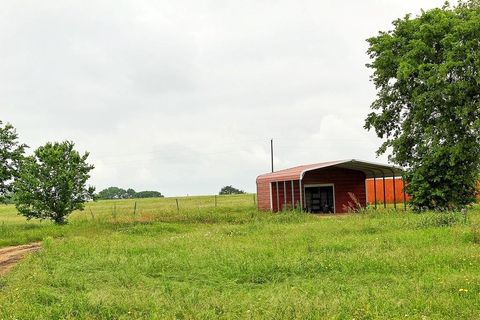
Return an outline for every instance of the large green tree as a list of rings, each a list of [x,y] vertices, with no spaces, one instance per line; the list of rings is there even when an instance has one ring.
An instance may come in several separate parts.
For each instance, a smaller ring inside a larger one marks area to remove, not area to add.
[[[25,158],[22,162],[20,168],[20,173],[14,184],[14,199],[18,212],[28,218],[50,219],[59,224],[64,224],[68,215],[75,210],[83,210],[85,202],[93,198],[94,188],[85,186],[90,176],[89,172],[95,167],[87,163],[88,153],[81,155],[75,150],[72,142],[66,141],[59,143],[48,143],[34,151],[34,155]]]
[[[12,190],[12,182],[18,175],[20,161],[22,160],[26,145],[18,142],[18,135],[15,129],[11,124],[7,123],[4,125],[2,121],[0,121],[0,202],[6,201],[6,196],[9,196]]]
[[[384,142],[378,150],[379,155],[391,150],[391,161],[406,168],[407,192],[412,196],[411,205],[418,210],[427,209],[454,210],[474,202],[480,165],[480,9],[479,1],[465,1],[452,8],[447,4],[442,8],[425,11],[413,18],[409,15],[393,22],[393,31],[381,32],[378,36],[368,39],[371,62],[368,66],[374,70],[372,79],[377,89],[377,98],[372,105],[373,112],[368,115],[365,126],[368,130],[373,129]]]

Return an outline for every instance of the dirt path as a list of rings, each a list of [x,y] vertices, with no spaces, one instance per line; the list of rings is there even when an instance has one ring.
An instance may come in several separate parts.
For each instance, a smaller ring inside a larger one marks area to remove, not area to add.
[[[5,274],[17,263],[27,254],[33,252],[40,250],[40,243],[31,243],[31,244],[15,246],[10,247],[0,248],[0,276]]]

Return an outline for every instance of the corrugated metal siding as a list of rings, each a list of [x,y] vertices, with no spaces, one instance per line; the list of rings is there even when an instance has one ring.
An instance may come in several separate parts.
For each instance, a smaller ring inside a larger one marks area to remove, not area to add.
[[[281,182],[272,182],[272,191],[273,203],[274,211],[280,211],[289,207],[290,206],[291,198],[289,199],[288,194],[286,194],[287,187],[288,189],[287,183]],[[278,195],[277,192],[277,185],[278,187]],[[278,207],[277,204],[277,200],[278,202]]]
[[[259,210],[270,210],[270,189],[269,182],[267,181],[258,181],[257,184],[257,206]]]
[[[300,196],[299,181],[297,180],[298,181],[294,181],[294,204],[293,202],[294,207],[300,207]]]
[[[393,192],[393,178],[385,178],[386,188],[385,192],[386,198],[386,203],[391,205],[394,201]],[[396,199],[397,203],[403,203],[403,188],[404,184],[402,178],[397,178],[395,187],[396,189]],[[375,200],[374,187],[374,180],[369,178],[366,182],[367,187],[368,203],[374,204]],[[383,204],[383,178],[376,178],[377,200],[377,204]],[[480,203],[480,181],[477,185],[477,189],[479,192],[476,197]],[[406,201],[409,201],[411,197],[406,193]]]
[[[391,205],[394,201],[393,178],[385,178],[385,189],[386,203]],[[377,204],[383,204],[384,200],[383,178],[376,178],[376,186]],[[402,179],[395,179],[395,192],[397,204],[403,202],[403,187],[404,185]],[[367,187],[368,203],[373,204],[375,203],[375,190],[374,186],[375,184],[373,179],[368,179],[366,183]],[[411,198],[407,195],[406,195],[407,202]]]
[[[291,207],[294,208],[299,207],[300,205],[300,198],[299,181],[297,180],[298,181],[293,181],[293,203],[292,200],[292,195],[290,192],[290,198],[288,202]],[[289,183],[291,186],[292,182],[290,181],[286,183]]]
[[[275,212],[284,208],[291,208],[299,205],[300,201],[299,181],[293,181],[293,193],[294,201],[292,204],[292,181],[286,181],[285,186],[285,193],[284,190],[284,183],[279,181],[278,186],[279,192],[278,197],[280,205],[277,208],[277,203],[276,182],[270,182],[263,180],[259,180],[257,183],[257,196],[258,200],[257,205],[259,210],[270,210],[270,183],[272,190],[272,201],[273,211]]]
[[[344,213],[345,211],[343,207],[352,201],[348,194],[350,192],[356,196],[363,207],[366,206],[366,199],[365,174],[360,171],[337,168],[327,168],[314,171],[307,172],[302,182],[304,185],[313,184],[334,184],[335,196],[335,205],[337,213]]]
[[[300,176],[303,171],[308,170],[315,168],[320,168],[327,167],[338,164],[350,161],[352,160],[341,160],[339,161],[333,161],[313,164],[303,165],[274,172],[261,175],[257,177],[257,181],[262,180],[266,180],[274,182],[275,181],[284,181],[299,180]]]

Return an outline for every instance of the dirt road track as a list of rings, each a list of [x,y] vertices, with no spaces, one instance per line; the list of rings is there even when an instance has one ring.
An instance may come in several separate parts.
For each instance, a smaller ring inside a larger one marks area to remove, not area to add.
[[[33,252],[40,250],[40,243],[31,243],[31,244],[15,246],[0,248],[0,276],[5,274],[17,263],[27,254]]]

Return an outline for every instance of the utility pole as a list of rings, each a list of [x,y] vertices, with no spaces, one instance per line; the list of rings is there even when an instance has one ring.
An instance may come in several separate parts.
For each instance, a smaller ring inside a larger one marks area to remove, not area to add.
[[[273,174],[274,171],[274,169],[273,156],[274,158],[273,154],[274,150],[273,149],[273,140],[272,138],[270,142],[271,152],[271,170]]]

